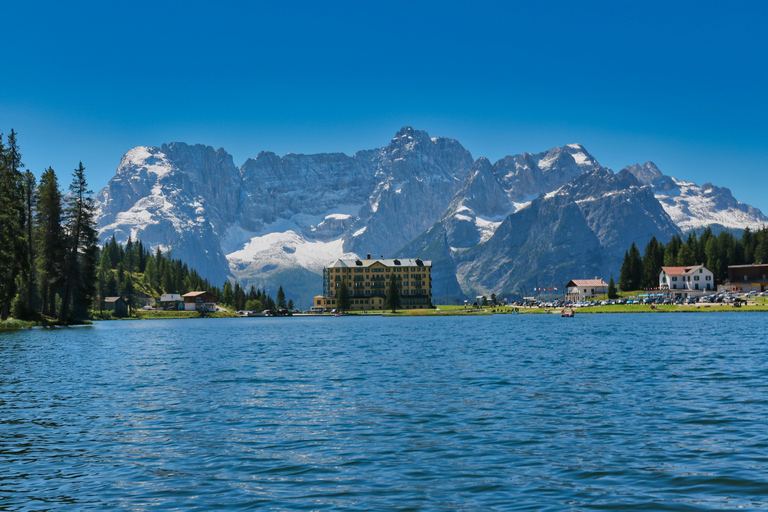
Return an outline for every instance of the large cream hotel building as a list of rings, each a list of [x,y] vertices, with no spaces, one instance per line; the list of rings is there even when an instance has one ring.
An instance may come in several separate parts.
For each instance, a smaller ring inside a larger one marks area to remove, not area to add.
[[[385,298],[390,276],[394,275],[399,287],[402,309],[422,309],[432,307],[431,272],[431,261],[423,261],[419,259],[371,259],[369,254],[367,259],[347,260],[338,259],[332,266],[323,269],[323,294],[314,298],[314,307],[323,307],[327,310],[335,309],[338,286],[345,281],[350,297],[350,310],[359,311],[384,309]]]

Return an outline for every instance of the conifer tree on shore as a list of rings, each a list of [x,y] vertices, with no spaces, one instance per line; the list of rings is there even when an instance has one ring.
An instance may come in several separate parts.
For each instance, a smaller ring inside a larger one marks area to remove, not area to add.
[[[390,275],[390,280],[386,294],[385,303],[386,309],[390,309],[392,313],[395,313],[397,309],[401,307],[400,291],[395,277],[395,273]]]

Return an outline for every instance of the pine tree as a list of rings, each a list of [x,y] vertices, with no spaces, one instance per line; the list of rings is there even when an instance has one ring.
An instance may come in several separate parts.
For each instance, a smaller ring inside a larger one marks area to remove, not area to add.
[[[614,280],[612,274],[610,277],[608,289],[608,299],[616,299],[619,297]]]
[[[646,247],[642,261],[643,275],[641,287],[645,288],[654,288],[658,286],[659,273],[663,264],[664,247],[653,237]]]
[[[67,323],[71,317],[77,320],[84,318],[95,291],[96,273],[97,235],[95,217],[95,209],[92,199],[92,192],[88,188],[83,166],[81,161],[79,167],[75,169],[65,212],[66,236],[67,247],[65,256],[64,285],[61,310],[59,314],[59,323]]]
[[[287,307],[289,311],[293,311],[294,309],[294,301],[291,299],[289,299],[287,305]]]
[[[386,293],[385,304],[386,309],[390,309],[394,313],[401,307],[401,303],[400,292],[394,273],[390,275],[390,280],[388,288]]]
[[[26,307],[30,316],[34,312],[39,310],[39,302],[37,299],[37,274],[35,262],[35,248],[33,232],[35,213],[38,200],[36,178],[28,169],[24,174],[23,185],[23,192],[26,235],[27,247],[25,255],[27,259],[26,263],[27,273],[23,285],[26,288],[27,294],[25,298]]]
[[[286,307],[286,301],[285,294],[283,290],[282,286],[279,286],[279,290],[278,290],[276,298],[277,300],[277,305],[279,309],[285,309]]]
[[[753,261],[758,264],[768,264],[768,236],[763,235],[759,237],[759,239],[756,244]]]
[[[630,249],[629,254],[631,266],[631,274],[633,287],[630,289],[638,289],[642,288],[643,278],[643,270],[642,259],[639,250],[634,242],[633,242]]]
[[[128,307],[128,314],[131,315],[133,307],[135,303],[135,289],[131,275],[131,274],[126,275],[124,284],[121,295],[125,298],[126,303]]]
[[[222,296],[221,299],[224,304],[230,306],[235,306],[235,301],[233,292],[232,285],[229,281],[226,281],[223,286]]]
[[[19,170],[22,166],[15,139],[15,132],[12,130],[8,138],[8,148],[4,148],[0,134],[0,320],[6,320],[10,312],[11,304],[17,292],[17,276],[28,270],[26,252],[27,243],[25,237],[23,199],[21,188],[22,181]]]
[[[349,311],[351,304],[350,296],[348,288],[345,281],[342,279],[337,290],[337,297],[336,299],[337,311],[341,312],[345,311]]]
[[[38,199],[35,234],[36,245],[38,249],[36,255],[36,265],[38,269],[42,300],[42,312],[52,317],[56,316],[55,305],[56,290],[63,284],[63,268],[65,245],[62,224],[62,199],[56,175],[53,169],[49,167],[42,174],[38,191]]]
[[[619,288],[623,291],[629,291],[634,289],[632,286],[631,265],[630,261],[629,252],[625,250],[625,255],[623,261],[620,271]]]

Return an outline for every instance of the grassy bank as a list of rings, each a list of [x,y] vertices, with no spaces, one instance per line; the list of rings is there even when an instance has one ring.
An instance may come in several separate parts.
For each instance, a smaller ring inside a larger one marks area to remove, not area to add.
[[[177,319],[200,318],[234,318],[239,316],[229,312],[224,312],[206,313],[204,316],[197,312],[189,311],[152,311],[140,310],[135,313],[133,319]]]
[[[18,320],[13,318],[9,318],[4,321],[0,321],[0,331],[5,330],[12,330],[50,325],[46,323],[35,321],[30,321]]]

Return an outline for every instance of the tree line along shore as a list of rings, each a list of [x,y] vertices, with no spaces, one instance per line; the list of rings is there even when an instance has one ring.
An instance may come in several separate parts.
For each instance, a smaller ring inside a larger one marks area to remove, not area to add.
[[[117,296],[125,297],[129,317],[187,317],[181,312],[142,311],[142,307],[165,294],[182,294],[197,290],[206,290],[219,298],[219,303],[231,309],[252,311],[294,309],[294,305],[280,286],[274,299],[266,290],[252,286],[247,290],[237,282],[215,286],[181,261],[158,248],[153,252],[139,240],[130,239],[123,245],[113,237],[99,248],[93,192],[89,189],[82,161],[73,169],[67,194],[62,193],[57,172],[51,167],[44,169],[39,180],[23,163],[17,133],[12,129],[7,136],[0,135],[0,329],[44,325],[70,325],[117,317],[114,312],[105,310],[105,298]],[[687,265],[703,263],[714,272],[716,285],[726,280],[729,266],[768,261],[768,227],[753,232],[747,228],[740,238],[726,231],[715,234],[707,227],[699,237],[694,231],[684,240],[678,235],[665,245],[653,237],[642,256],[634,243],[626,252],[618,283],[621,290],[652,288],[658,285],[658,269],[663,265]],[[401,310],[395,280],[390,280],[384,312],[415,316],[427,314],[465,314],[461,307],[440,306],[438,310]],[[343,287],[339,292],[338,311],[348,310],[349,291]],[[609,298],[618,298],[618,290],[612,285]],[[763,303],[741,309],[763,310]],[[510,312],[497,305],[492,312]]]

